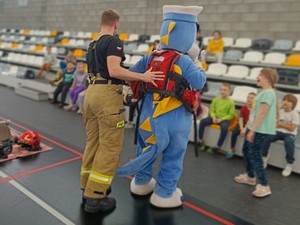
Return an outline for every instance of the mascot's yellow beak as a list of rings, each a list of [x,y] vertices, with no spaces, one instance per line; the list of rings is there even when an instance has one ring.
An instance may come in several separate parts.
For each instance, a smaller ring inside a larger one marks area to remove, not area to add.
[[[168,26],[168,34],[160,38],[160,40],[164,45],[168,46],[169,40],[169,35],[175,26],[176,24],[176,22],[172,21],[171,21]]]

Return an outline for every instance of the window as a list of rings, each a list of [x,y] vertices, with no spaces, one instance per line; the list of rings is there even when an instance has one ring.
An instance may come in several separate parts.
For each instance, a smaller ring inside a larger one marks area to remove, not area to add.
[[[18,0],[18,6],[27,6],[28,4],[28,0]]]

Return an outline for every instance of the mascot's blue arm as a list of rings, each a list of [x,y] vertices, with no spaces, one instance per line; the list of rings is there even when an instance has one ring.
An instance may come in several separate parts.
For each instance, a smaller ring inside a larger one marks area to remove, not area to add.
[[[206,73],[202,70],[204,69],[196,67],[191,58],[187,55],[182,55],[179,59],[176,64],[181,68],[183,76],[190,84],[193,89],[202,89],[204,86],[206,82]]]

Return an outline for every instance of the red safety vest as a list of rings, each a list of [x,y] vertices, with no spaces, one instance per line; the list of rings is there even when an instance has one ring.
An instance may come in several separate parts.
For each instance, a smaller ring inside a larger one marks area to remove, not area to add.
[[[152,67],[152,71],[162,71],[165,75],[164,79],[162,80],[155,81],[158,87],[156,87],[151,83],[146,83],[141,81],[131,82],[131,88],[136,99],[140,99],[147,93],[156,93],[160,94],[160,100],[166,97],[172,96],[181,101],[188,111],[192,112],[195,99],[195,95],[196,91],[191,89],[189,84],[187,80],[181,75],[177,74],[174,70],[174,65],[179,58],[180,58],[182,54],[176,51],[172,50],[157,50],[152,53],[149,63],[146,68],[147,70]]]

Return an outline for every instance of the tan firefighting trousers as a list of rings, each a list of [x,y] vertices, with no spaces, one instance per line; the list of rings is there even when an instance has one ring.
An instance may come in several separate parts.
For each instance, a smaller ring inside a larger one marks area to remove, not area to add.
[[[86,145],[83,158],[81,170],[81,187],[84,191],[84,196],[91,198],[102,198],[106,196],[106,192],[112,182],[118,164],[121,151],[123,147],[124,133],[124,127],[125,123],[124,118],[124,112],[122,92],[122,85],[104,84],[90,84],[87,90],[84,103],[84,113],[83,118],[86,128]]]

